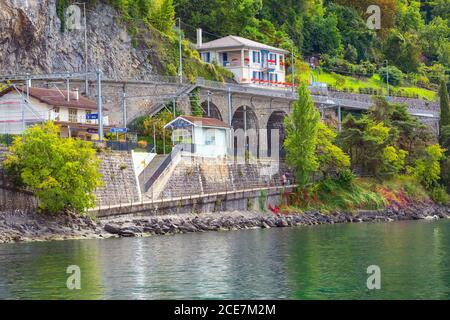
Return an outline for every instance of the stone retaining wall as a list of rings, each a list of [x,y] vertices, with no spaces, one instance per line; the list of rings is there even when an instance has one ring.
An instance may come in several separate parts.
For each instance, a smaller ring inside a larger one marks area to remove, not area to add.
[[[97,205],[99,206],[121,204],[119,203],[140,202],[140,189],[134,169],[131,152],[106,151],[99,154],[101,161],[100,172],[103,177],[104,186],[96,190],[95,193],[97,197]]]
[[[229,191],[234,191],[280,184],[279,178],[280,174],[280,168],[278,162],[272,161],[262,161],[246,163],[238,163],[228,160],[218,160],[194,157],[187,157],[183,156],[162,189],[162,193],[158,194],[159,198],[181,197],[191,195],[206,194]]]

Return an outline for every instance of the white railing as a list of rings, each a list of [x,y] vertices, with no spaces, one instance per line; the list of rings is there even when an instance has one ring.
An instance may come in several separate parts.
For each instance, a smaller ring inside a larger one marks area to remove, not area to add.
[[[250,86],[245,86],[237,84],[225,83],[207,80],[198,77],[196,85],[202,87],[226,91],[230,90],[232,92],[246,93],[250,94],[268,96],[284,98],[292,98],[296,99],[297,95],[296,90],[294,90],[294,94],[290,88],[277,88],[269,86],[264,87]]]

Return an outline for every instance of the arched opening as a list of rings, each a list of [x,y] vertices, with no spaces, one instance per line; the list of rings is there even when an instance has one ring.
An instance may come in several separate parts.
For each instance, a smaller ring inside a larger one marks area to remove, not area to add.
[[[215,104],[210,101],[208,107],[208,103],[209,102],[205,101],[201,103],[201,105],[203,113],[203,117],[215,118],[216,119],[223,121],[223,119],[219,109]],[[209,111],[209,116],[208,114]]]
[[[284,118],[288,115],[283,111],[274,111],[270,116],[267,123],[267,151],[269,157],[276,157],[275,151],[278,152],[279,159],[284,159],[286,155],[284,145],[284,141],[286,137],[286,131],[284,125]],[[275,138],[278,136],[278,139]]]
[[[234,112],[232,120],[232,126],[234,133],[234,153],[235,157],[244,155],[247,161],[251,157],[259,158],[259,131],[258,120],[256,114],[252,108],[247,106],[241,106]]]

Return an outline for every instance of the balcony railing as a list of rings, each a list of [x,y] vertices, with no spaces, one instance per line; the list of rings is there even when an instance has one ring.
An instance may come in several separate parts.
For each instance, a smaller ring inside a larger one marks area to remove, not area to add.
[[[219,82],[207,80],[198,77],[196,85],[202,87],[226,91],[245,93],[258,95],[278,97],[285,98],[292,98],[296,99],[297,94],[295,89],[293,94],[292,88],[288,88],[264,87],[255,87],[247,85],[243,85]]]

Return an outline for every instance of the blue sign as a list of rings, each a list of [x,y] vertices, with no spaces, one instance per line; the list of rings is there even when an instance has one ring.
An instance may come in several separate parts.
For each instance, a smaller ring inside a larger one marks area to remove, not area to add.
[[[86,114],[86,119],[89,120],[98,120],[98,114],[94,113],[90,114]]]
[[[127,132],[127,128],[111,128],[110,131],[112,133],[125,133]]]

